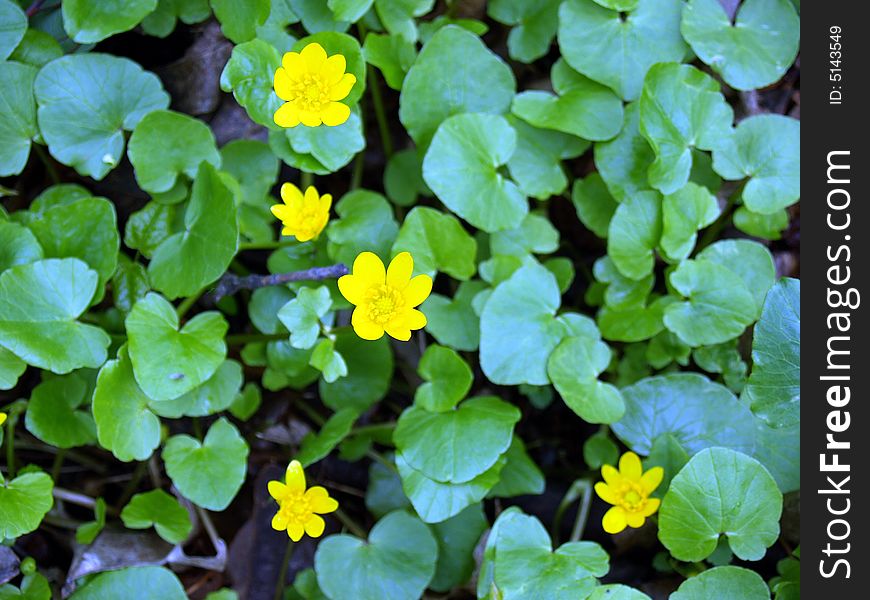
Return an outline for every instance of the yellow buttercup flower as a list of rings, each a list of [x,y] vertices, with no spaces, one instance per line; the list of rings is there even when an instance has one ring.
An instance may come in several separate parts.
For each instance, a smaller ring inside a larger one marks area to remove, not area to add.
[[[412,278],[413,260],[409,252],[403,252],[394,257],[387,270],[378,256],[370,252],[362,252],[354,261],[352,273],[338,279],[338,287],[344,297],[355,306],[351,319],[354,330],[364,340],[378,340],[385,332],[394,338],[403,341],[409,341],[412,330],[422,329],[427,323],[425,315],[415,308],[429,296],[432,288],[432,278],[424,274]]]
[[[595,491],[601,499],[614,506],[605,513],[602,522],[605,531],[612,534],[619,533],[627,527],[638,528],[644,524],[645,519],[655,513],[659,509],[660,499],[650,498],[650,494],[658,487],[662,480],[664,473],[662,467],[654,467],[643,473],[640,458],[634,452],[627,452],[620,457],[618,470],[610,465],[604,465],[601,470],[604,482],[595,483]]]
[[[281,188],[281,196],[284,204],[273,205],[270,210],[283,224],[281,234],[285,236],[295,236],[299,242],[305,242],[317,238],[328,222],[332,198],[330,194],[319,195],[317,191],[313,186],[309,186],[303,194],[293,183],[284,183]]]
[[[7,415],[4,413],[0,413],[0,426],[2,426],[5,422],[7,419]]]
[[[293,460],[286,469],[285,484],[278,481],[269,481],[268,486],[269,494],[279,503],[279,509],[272,521],[272,528],[278,531],[286,530],[292,541],[297,542],[306,534],[313,538],[321,536],[325,527],[325,520],[318,515],[331,513],[338,509],[338,502],[330,496],[325,488],[316,486],[306,489],[306,482],[303,467],[299,461]]]
[[[286,102],[274,113],[274,121],[278,126],[290,128],[301,124],[311,127],[318,126],[322,123],[328,126],[337,126],[347,121],[350,115],[350,107],[338,101],[347,97],[356,81],[356,77],[350,73],[346,73],[346,58],[339,53],[328,58],[325,49],[316,42],[307,45],[301,52],[289,52],[284,54],[281,67],[276,70],[274,78],[274,88],[277,96]]]

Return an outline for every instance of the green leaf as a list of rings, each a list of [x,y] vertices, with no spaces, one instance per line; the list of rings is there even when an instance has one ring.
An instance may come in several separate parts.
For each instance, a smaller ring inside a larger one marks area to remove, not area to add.
[[[210,0],[215,16],[221,25],[221,29],[225,37],[237,44],[249,41],[256,36],[258,26],[263,24],[270,15],[271,0],[246,0],[242,2],[235,0]]]
[[[482,369],[487,378],[495,384],[513,385],[524,383],[543,385],[550,382],[546,371],[548,358],[565,334],[565,327],[555,316],[561,297],[555,277],[544,267],[533,263],[521,267],[506,281],[497,286],[485,304],[480,322],[481,339],[480,344],[480,360]]]
[[[361,412],[367,409],[373,404],[385,397],[389,389],[393,373],[393,359],[389,344],[385,337],[376,341],[363,340],[350,330],[336,331],[335,351],[341,354],[347,365],[348,374],[333,382],[319,381],[319,393],[324,404],[335,410],[347,407],[355,407]]]
[[[564,338],[550,356],[547,365],[548,376],[564,401],[574,412],[584,420],[591,423],[614,423],[622,417],[626,409],[619,390],[612,385],[598,381],[597,377],[607,368],[611,358],[610,348],[596,336],[572,336]]]
[[[773,213],[765,215],[751,211],[744,206],[739,206],[733,214],[733,224],[739,230],[751,236],[769,240],[779,240],[782,236],[782,232],[789,227],[789,217],[788,213],[785,209],[781,209]]]
[[[43,258],[43,251],[38,241],[28,228],[14,222],[0,220],[0,272],[14,266],[32,263]]]
[[[141,600],[185,600],[187,596],[178,578],[168,569],[155,566],[145,566],[143,567],[131,567],[99,573],[90,579],[70,596],[70,600],[99,600],[111,597],[134,597]]]
[[[671,595],[672,600],[725,600],[735,598],[740,598],[746,600],[768,600],[770,596],[770,591],[762,578],[755,572],[745,568],[733,566],[720,566],[700,573],[684,581],[676,591]]]
[[[0,339],[3,347],[31,365],[60,374],[84,367],[97,368],[105,362],[110,338],[103,330],[97,327],[80,323],[75,320],[86,310],[96,290],[98,275],[77,258],[42,260],[9,268],[0,275]],[[24,304],[21,298],[28,298]]]
[[[247,421],[254,415],[260,406],[261,402],[261,395],[260,388],[254,383],[247,383],[244,387],[235,397],[229,408],[229,410],[233,416],[242,421]]]
[[[0,482],[0,537],[7,539],[14,539],[24,534],[32,532],[38,528],[43,518],[53,505],[53,498],[52,494],[53,484],[52,479],[45,472],[37,471],[23,474],[9,481]]]
[[[414,400],[416,405],[428,411],[435,412],[443,412],[452,410],[470,391],[473,380],[473,374],[468,364],[452,349],[434,344],[428,347],[421,358],[418,367],[418,373],[426,382],[416,389]]]
[[[313,347],[319,336],[321,328],[320,321],[329,311],[332,305],[329,290],[325,285],[317,288],[304,288],[300,289],[297,296],[285,304],[278,312],[278,318],[290,332],[290,343],[293,347],[304,349]]]
[[[650,144],[656,157],[648,171],[649,183],[664,194],[670,194],[682,188],[688,180],[693,164],[692,149],[713,150],[725,146],[732,134],[733,111],[719,90],[719,85],[712,77],[689,65],[667,63],[654,65],[646,76],[640,100],[640,131]]]
[[[28,19],[24,12],[16,3],[11,0],[0,0],[0,60],[6,60],[21,41],[25,35],[28,23]]]
[[[347,375],[348,371],[347,365],[340,353],[335,350],[335,343],[332,339],[326,338],[322,338],[313,349],[309,362],[309,364],[322,372],[323,380],[327,383],[333,383],[338,379]]]
[[[558,23],[558,14],[559,0],[545,0],[541,2],[528,3],[511,0],[494,0],[487,5],[487,14],[498,22],[513,26],[508,37],[508,47],[510,58],[525,63],[530,63],[546,55],[556,34]]]
[[[523,192],[540,200],[545,200],[564,191],[568,183],[562,164],[563,159],[573,158],[582,154],[591,145],[588,141],[551,129],[537,128],[510,114],[507,120],[517,133],[517,145],[507,164],[508,170]]]
[[[350,432],[359,414],[354,408],[346,408],[338,411],[329,418],[321,427],[320,431],[316,434],[309,434],[303,441],[295,457],[305,468],[326,457]]]
[[[527,453],[525,445],[519,437],[514,435],[512,442],[504,456],[507,461],[499,476],[499,481],[490,491],[488,496],[505,498],[523,495],[538,495],[543,493],[545,486],[544,475]]]
[[[406,149],[394,153],[388,161],[384,174],[384,188],[389,199],[395,204],[401,206],[410,206],[414,204],[419,194],[426,194],[428,189],[422,178],[422,158],[415,149]]]
[[[414,272],[427,274],[434,277],[437,272],[444,272],[456,279],[466,280],[473,276],[476,269],[475,261],[477,252],[477,243],[456,218],[435,209],[423,206],[416,206],[408,213],[403,222],[391,250],[393,256],[404,251],[410,252],[414,259]]]
[[[772,428],[787,428],[800,424],[800,280],[783,278],[767,294],[760,320],[755,326],[752,349],[753,368],[742,397],[747,400],[754,414]]]
[[[228,326],[222,315],[214,311],[201,313],[192,318],[179,330],[178,316],[170,303],[156,293],[149,293],[146,297],[135,304],[125,321],[130,347],[130,356],[137,382],[149,398],[159,401],[174,399],[195,388],[209,378],[223,362],[226,355],[226,347],[224,339]],[[170,362],[165,357],[173,357]]]
[[[36,103],[34,98],[33,85],[38,71],[34,67],[14,62],[0,62],[0,78],[6,83],[0,91],[0,102],[5,108],[0,114],[0,176],[16,175],[24,169],[30,153],[31,140],[40,138],[36,115]],[[0,3],[0,20],[5,6]],[[0,32],[0,49],[2,49],[2,38],[4,34]]]
[[[229,60],[221,73],[220,82],[221,89],[225,92],[232,92],[235,99],[242,106],[253,121],[268,128],[277,129],[273,116],[282,103],[275,93],[273,87],[274,72],[281,66],[281,55],[272,45],[259,39],[255,39],[234,46]]]
[[[51,62],[41,69],[35,80],[34,89],[38,107],[37,113],[40,130],[53,156],[62,163],[73,167],[79,174],[100,180],[120,162],[124,149],[124,131],[131,131],[148,112],[168,108],[169,96],[163,90],[158,78],[130,60],[105,54],[91,53],[67,55]],[[70,127],[69,123],[76,123],[77,127]]]
[[[151,400],[149,407],[161,417],[176,418],[183,416],[201,417],[220,412],[229,408],[238,393],[243,381],[242,366],[236,361],[229,359],[220,364],[215,373],[203,383],[189,392],[172,400],[160,401]]]
[[[368,63],[380,69],[388,86],[395,90],[400,91],[406,74],[415,61],[417,54],[415,45],[410,41],[398,35],[390,35],[370,33],[366,36],[363,48],[363,53]]]
[[[643,461],[643,469],[647,470],[655,466],[663,468],[663,478],[661,483],[651,495],[660,499],[668,490],[672,479],[685,465],[689,460],[689,455],[675,436],[669,433],[665,433],[656,437],[649,452],[649,456]],[[616,464],[615,461],[608,464]]]
[[[435,413],[416,406],[407,407],[398,421],[393,436],[396,446],[410,466],[420,471],[429,478],[442,482],[463,483],[469,481],[491,468],[509,447],[514,426],[521,416],[517,408],[493,396],[471,398],[463,403],[455,410]]]
[[[498,530],[495,547],[494,582],[504,600],[531,600],[543,597],[554,600],[565,600],[588,596],[598,584],[595,577],[606,574],[609,569],[608,554],[595,542],[571,542],[564,544],[553,552],[549,535],[537,518],[519,513],[507,514]]]
[[[452,211],[476,227],[488,232],[517,227],[528,211],[528,205],[524,194],[518,187],[499,172],[499,167],[507,163],[515,149],[516,133],[502,116],[482,114],[464,114],[448,117],[439,127],[425,156],[423,164],[423,178],[439,199]]]
[[[678,335],[683,342],[693,347],[721,343],[736,337],[742,333],[746,327],[753,323],[758,314],[755,299],[740,277],[728,268],[708,260],[684,260],[670,275],[670,285],[686,299],[667,306],[664,316],[664,322],[667,328]]]
[[[95,198],[91,197],[75,200],[67,204],[48,207],[41,211],[39,217],[31,221],[28,225],[40,244],[47,258],[79,258],[98,274],[96,299],[102,298],[105,285],[115,272],[117,264],[120,243],[114,204],[104,198]]]
[[[734,136],[724,145],[714,149],[714,169],[726,179],[738,179],[749,178],[741,193],[741,197],[747,209],[759,214],[770,215],[796,202],[800,196],[800,156],[799,152],[800,134],[800,121],[781,115],[755,115],[744,120],[737,126]]]
[[[184,541],[190,534],[192,530],[192,524],[187,510],[173,497],[159,488],[148,492],[134,495],[121,512],[120,516],[125,526],[130,529],[146,529],[154,526],[159,536],[171,544],[178,544]]]
[[[647,176],[647,172],[655,157],[653,150],[641,133],[639,127],[640,117],[639,102],[633,102],[625,106],[625,117],[623,126],[619,134],[611,140],[604,142],[597,142],[594,147],[594,158],[598,172],[616,201],[621,202],[639,192],[651,189]]]
[[[280,168],[280,163],[267,144],[258,140],[238,139],[225,144],[220,150],[222,166],[221,170],[230,173],[238,182],[241,189],[241,202],[255,206],[262,206],[263,199],[268,195],[278,176]]]
[[[191,179],[195,178],[201,162],[206,161],[216,167],[220,166],[221,161],[211,129],[203,122],[187,115],[167,110],[157,110],[148,114],[139,122],[131,135],[128,147],[128,156],[135,170],[136,180],[142,189],[153,194],[166,192],[173,188],[179,175],[185,175]]]
[[[522,257],[528,254],[548,254],[556,251],[559,246],[559,232],[550,222],[548,218],[540,214],[532,213],[526,215],[517,228],[495,232],[490,237],[490,249],[493,255],[510,255]]]
[[[606,432],[598,432],[587,438],[583,446],[583,454],[584,460],[589,468],[595,470],[599,469],[605,464],[616,465],[620,454],[619,448]]]
[[[370,9],[373,4],[373,0],[327,0],[327,4],[337,20],[353,23],[360,19]]]
[[[184,230],[174,234],[162,242],[155,252],[148,267],[148,274],[154,288],[165,293],[170,299],[197,294],[202,287],[215,281],[223,274],[237,251],[238,241],[238,225],[233,193],[223,181],[219,172],[210,163],[202,162],[199,167],[193,186],[191,198],[185,213]]]
[[[633,588],[620,584],[608,584],[597,587],[589,596],[587,600],[650,600],[649,596]]]
[[[96,499],[94,509],[95,520],[90,522],[85,522],[77,527],[75,535],[77,543],[85,545],[91,544],[105,527],[107,506],[105,500],[101,497]]]
[[[610,256],[603,256],[594,263],[593,272],[596,280],[606,285],[603,298],[606,306],[618,310],[644,306],[654,286],[655,277],[652,273],[639,280],[634,280],[624,276],[617,268]]]
[[[79,410],[88,399],[88,385],[84,379],[74,374],[48,379],[33,388],[27,408],[25,423],[27,430],[43,442],[61,448],[69,448],[90,444],[97,441],[94,419],[85,405],[83,410]]]
[[[0,347],[0,390],[8,390],[13,388],[17,383],[18,378],[23,374],[26,369],[27,364],[14,354],[1,346]]]
[[[450,116],[465,113],[503,114],[507,113],[517,84],[510,68],[475,35],[459,27],[449,25],[439,30],[424,46],[407,75],[401,93],[399,115],[401,121],[419,148],[426,148],[441,123]]]
[[[211,14],[211,10],[208,0],[158,0],[158,5],[154,12],[145,17],[141,24],[143,29],[147,34],[163,38],[167,37],[175,29],[177,20],[189,25],[201,22],[208,18]]]
[[[599,172],[593,172],[584,178],[575,180],[572,189],[572,200],[578,217],[588,229],[601,238],[607,238],[609,225],[618,206],[618,202],[613,198]]]
[[[546,129],[552,129],[590,140],[606,140],[615,137],[622,126],[623,112],[621,99],[607,87],[571,70],[563,60],[554,64],[552,74],[554,85],[557,89],[558,96],[544,91],[526,91],[519,94],[514,98],[511,109],[513,114],[534,126]],[[563,81],[561,86],[557,84],[561,77]],[[560,76],[560,71],[569,73]]]
[[[245,478],[248,452],[248,446],[235,427],[224,418],[220,418],[210,428],[202,443],[188,435],[176,435],[168,439],[162,452],[167,472],[173,483],[182,495],[199,506],[210,510],[221,511],[227,507],[240,489]]]
[[[22,40],[9,57],[9,61],[14,61],[36,67],[41,67],[53,60],[62,56],[64,52],[57,40],[49,34],[38,29],[28,28]]]
[[[332,127],[313,127],[299,126],[281,131],[270,131],[269,144],[273,151],[289,166],[320,175],[324,175],[337,171],[351,162],[355,155],[366,147],[362,126],[362,122],[358,109],[353,109],[349,118],[344,124]]]
[[[663,316],[667,307],[675,301],[674,297],[667,296],[657,298],[647,305],[632,305],[625,308],[613,309],[609,307],[602,308],[598,315],[598,324],[603,337],[609,341],[632,342],[639,342],[653,337],[664,329]]]
[[[140,263],[134,262],[124,254],[118,254],[119,262],[111,281],[115,307],[124,313],[128,313],[136,302],[145,296],[150,288],[146,270]]]
[[[109,450],[120,460],[125,462],[148,459],[160,443],[160,421],[149,408],[150,400],[138,385],[133,373],[133,368],[125,345],[119,349],[117,359],[106,362],[99,372],[93,397],[92,407],[100,445]]]
[[[800,30],[800,19],[789,0],[747,0],[741,4],[733,23],[722,5],[715,0],[689,0],[682,16],[681,32],[697,56],[716,71],[733,88],[746,91],[767,86],[778,81],[794,61],[799,48]]]
[[[727,268],[742,279],[746,289],[750,291],[755,301],[757,309],[756,316],[760,316],[765,299],[776,279],[776,269],[773,258],[769,250],[762,244],[748,240],[721,240],[703,249],[696,257],[699,260],[704,260],[712,262]]]
[[[278,317],[278,311],[294,298],[294,294],[284,285],[262,287],[253,291],[248,306],[250,320],[261,333],[274,334],[286,331]]]
[[[369,468],[369,483],[365,495],[365,503],[367,508],[377,519],[394,510],[410,508],[411,504],[402,489],[402,483],[397,470],[376,461],[372,461]]]
[[[681,61],[686,53],[687,47],[679,32],[680,20],[683,4],[680,0],[640,0],[637,7],[623,19],[616,10],[610,10],[590,0],[570,0],[560,5],[558,40],[563,57],[575,70],[613,89],[625,100],[634,100],[639,96],[645,75],[652,65],[662,62]]]
[[[125,226],[124,244],[130,248],[138,251],[148,258],[152,257],[160,245],[173,233],[177,219],[178,206],[171,204],[162,204],[155,201],[149,201],[144,207],[130,215]]]
[[[352,265],[356,257],[363,251],[375,252],[385,263],[390,257],[390,248],[396,238],[399,226],[395,219],[392,206],[381,194],[363,189],[356,189],[345,194],[334,208],[340,218],[329,223],[326,230],[329,241],[328,250],[330,257],[347,265]],[[419,261],[415,253],[415,263]]]
[[[677,262],[687,258],[694,248],[697,237],[697,231],[713,223],[719,215],[720,211],[716,198],[704,187],[690,182],[674,193],[665,195],[662,204],[662,231],[660,247],[671,261]]]
[[[751,457],[727,448],[711,448],[698,452],[674,478],[662,502],[659,516],[659,538],[676,559],[686,561],[701,561],[715,550],[721,535],[725,535],[734,554],[744,560],[759,560],[779,536],[779,521],[782,510],[782,496],[774,480],[761,464]]]
[[[335,20],[333,13],[329,10],[328,6],[324,1],[314,2],[307,0],[290,0],[290,4],[294,12],[301,20],[306,31],[313,33],[324,31],[346,31],[349,27],[350,23]]]
[[[446,592],[469,581],[475,566],[473,551],[488,525],[482,506],[478,504],[467,508],[457,515],[443,522],[431,525],[431,529],[437,541],[439,550],[436,573],[429,586],[433,591]]]
[[[624,276],[634,280],[640,280],[652,273],[655,261],[654,248],[659,245],[662,232],[662,196],[654,191],[636,192],[625,199],[616,209],[610,222],[607,239],[607,252],[616,267]]]
[[[691,456],[706,448],[718,446],[751,453],[755,443],[755,432],[746,426],[753,418],[746,404],[742,403],[726,388],[697,373],[671,373],[666,375],[647,378],[621,389],[626,408],[624,417],[612,425],[613,432],[631,449],[641,455],[650,455],[656,439],[670,433]]]
[[[95,4],[88,0],[64,0],[62,4],[62,11],[64,28],[71,39],[79,44],[88,44],[98,42],[115,34],[131,30],[157,7],[157,0],[113,0],[101,2]]]
[[[417,40],[418,33],[414,17],[420,17],[431,11],[436,0],[375,0],[375,7],[377,15],[384,26],[391,34],[399,35],[412,42]]]
[[[764,465],[776,480],[783,494],[800,489],[800,425],[784,428],[774,429],[768,426],[760,419],[756,419],[756,427],[757,443],[753,456]]]
[[[359,600],[383,600],[386,596],[392,600],[415,600],[420,597],[435,573],[437,558],[437,543],[428,527],[418,519],[403,511],[395,511],[382,518],[371,530],[367,541],[348,534],[332,535],[319,542],[315,557],[315,570],[320,587],[330,598],[355,598]]]
[[[438,294],[431,294],[423,304],[420,309],[427,317],[426,331],[432,335],[440,344],[459,350],[474,351],[478,348],[480,336],[479,319],[471,306],[472,298],[487,286],[481,281],[463,281],[459,286],[452,299]]]

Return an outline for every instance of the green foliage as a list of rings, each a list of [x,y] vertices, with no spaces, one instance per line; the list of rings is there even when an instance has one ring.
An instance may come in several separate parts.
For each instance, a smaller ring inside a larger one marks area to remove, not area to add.
[[[172,544],[176,544],[185,540],[192,530],[192,524],[186,509],[179,504],[177,500],[160,489],[134,495],[122,511],[120,516],[125,526],[131,529],[144,529],[154,526],[157,532],[163,539]]]
[[[99,2],[95,4],[86,0],[64,0],[62,7],[64,29],[73,41],[80,44],[95,43],[107,38],[114,34],[130,30],[157,8],[157,0],[135,0]]]

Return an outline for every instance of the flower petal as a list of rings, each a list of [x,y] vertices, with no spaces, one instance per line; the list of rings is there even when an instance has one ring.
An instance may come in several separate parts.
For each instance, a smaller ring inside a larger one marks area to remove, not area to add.
[[[338,287],[342,295],[353,305],[359,305],[364,301],[366,291],[369,286],[362,278],[350,274],[342,276],[338,280]]]
[[[302,124],[309,127],[315,127],[319,126],[322,122],[321,116],[317,113],[306,111],[299,111],[299,118]]]
[[[413,258],[409,252],[401,252],[392,259],[387,270],[386,277],[386,283],[391,286],[400,290],[405,288],[409,283],[413,270]]]
[[[663,467],[653,467],[642,475],[640,482],[642,487],[647,494],[651,494],[660,484],[663,478],[664,472]]]
[[[290,182],[286,182],[281,187],[280,191],[281,197],[285,204],[300,209],[303,198],[303,195],[297,186]]]
[[[273,117],[276,124],[281,127],[291,128],[300,124],[299,111],[294,104],[287,102],[277,109]]]
[[[331,206],[332,202],[332,198],[331,194],[323,194],[320,198],[320,210],[328,216]]]
[[[641,513],[637,512],[626,512],[626,523],[629,527],[636,528],[642,527],[646,518]]]
[[[279,481],[268,481],[267,487],[269,494],[277,501],[279,501],[287,495],[287,486]]]
[[[293,79],[286,69],[282,68],[278,68],[275,72],[273,80],[273,85],[276,95],[283,100],[288,101],[293,98]]]
[[[646,503],[641,513],[645,517],[651,516],[653,514],[659,509],[661,503],[660,499],[656,498],[649,498]]]
[[[283,222],[285,222],[291,219],[292,215],[289,207],[283,204],[277,205],[271,205],[270,210],[274,216]]]
[[[272,519],[271,524],[272,528],[277,531],[282,531],[287,529],[289,518],[288,514],[284,512],[279,510]]]
[[[287,531],[289,536],[292,541],[297,542],[304,536],[305,530],[303,524],[297,521],[290,521],[287,526]]]
[[[616,506],[620,500],[619,496],[613,491],[613,489],[604,482],[597,482],[594,487],[595,492],[603,501]]]
[[[638,455],[630,451],[622,455],[619,461],[619,473],[625,478],[634,481],[639,481],[642,475],[642,466]]]
[[[617,469],[610,465],[604,464],[601,469],[601,473],[603,478],[608,485],[618,488],[623,481],[623,477]]]
[[[285,483],[290,493],[303,493],[306,486],[305,474],[302,466],[300,462],[296,460],[292,460],[288,466],[285,475]]]
[[[305,61],[298,52],[286,52],[282,58],[282,66],[287,72],[291,79],[295,79],[299,75],[305,72]]]
[[[385,331],[392,337],[400,341],[409,341],[411,336],[411,331],[403,319],[395,319],[384,326]]]
[[[386,280],[386,271],[383,263],[377,255],[371,252],[362,252],[355,259],[352,270],[354,276],[359,278],[366,283],[370,285],[383,285]]]
[[[353,311],[351,320],[354,330],[360,338],[373,341],[382,338],[385,328],[367,319],[362,309],[358,307]]]
[[[340,102],[331,101],[327,104],[325,108],[321,110],[320,117],[325,125],[330,126],[337,126],[343,124],[349,119],[350,113],[350,108],[346,105]]]
[[[306,533],[313,538],[321,537],[325,528],[325,520],[316,514],[311,514],[307,521],[304,524],[304,528]]]
[[[403,291],[404,298],[408,306],[415,307],[419,305],[428,298],[431,292],[433,284],[432,278],[426,274],[422,274],[412,278]]]
[[[618,533],[624,530],[627,524],[626,519],[626,514],[623,508],[618,506],[613,506],[605,514],[602,520],[602,526],[607,533],[614,534]]]
[[[309,73],[313,73],[321,71],[327,59],[327,54],[323,47],[318,42],[314,42],[307,45],[301,52],[301,57],[304,61]]]
[[[328,491],[324,488],[320,486],[314,486],[306,491],[304,497],[309,503],[313,512],[321,514],[325,514],[333,512],[338,509],[338,502],[334,499],[330,497]]]
[[[328,58],[323,65],[322,72],[326,79],[331,85],[339,82],[344,74],[346,69],[346,60],[344,56],[339,53]]]
[[[333,101],[338,101],[347,97],[356,82],[356,78],[352,73],[347,73],[342,76],[340,80],[329,89],[329,99]]]
[[[402,317],[406,326],[411,330],[419,330],[426,326],[427,322],[427,318],[421,311],[414,309],[409,309],[403,312]]]

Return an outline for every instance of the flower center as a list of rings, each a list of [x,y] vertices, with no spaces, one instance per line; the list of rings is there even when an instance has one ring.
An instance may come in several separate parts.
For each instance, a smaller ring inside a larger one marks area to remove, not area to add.
[[[308,515],[312,512],[309,503],[305,498],[303,494],[293,494],[285,497],[280,504],[279,512],[283,513],[288,516],[297,518]]]
[[[642,510],[647,502],[647,495],[643,489],[638,485],[632,482],[626,482],[619,491],[621,499],[620,505],[627,511],[634,512]]]
[[[317,112],[325,105],[329,103],[329,93],[330,87],[325,79],[319,75],[315,74],[306,73],[295,80],[291,88],[289,101],[298,105],[300,109],[310,112]]]
[[[374,322],[382,326],[391,321],[404,306],[404,299],[399,291],[391,286],[387,285],[381,285],[373,288],[369,291],[367,301],[367,315],[370,321]]]

